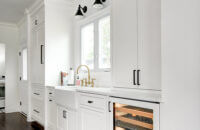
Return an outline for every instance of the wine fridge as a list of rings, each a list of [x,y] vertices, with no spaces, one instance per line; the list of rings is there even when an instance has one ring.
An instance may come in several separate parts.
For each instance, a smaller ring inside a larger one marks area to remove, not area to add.
[[[141,101],[132,100],[117,98],[110,98],[109,106],[110,118],[110,130],[159,130],[159,105],[158,103],[154,103]]]

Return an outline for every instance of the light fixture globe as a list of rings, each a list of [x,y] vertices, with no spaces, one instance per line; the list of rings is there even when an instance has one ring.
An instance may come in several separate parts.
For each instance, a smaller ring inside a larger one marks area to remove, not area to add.
[[[93,5],[94,8],[100,9],[104,7],[103,3],[107,1],[105,0],[95,0],[94,4]]]

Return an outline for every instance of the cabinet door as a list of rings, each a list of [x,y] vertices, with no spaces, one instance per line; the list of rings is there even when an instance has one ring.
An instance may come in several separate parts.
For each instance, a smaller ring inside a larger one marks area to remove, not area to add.
[[[37,41],[36,36],[36,32],[37,31],[33,30],[31,32],[31,48],[30,46],[31,50],[30,48],[31,54],[31,73],[30,71],[31,77],[31,82],[33,83],[37,83],[36,77],[37,79],[36,74],[37,76],[37,70],[36,72],[37,67],[36,64],[37,66],[36,59],[36,51],[37,49],[36,44],[37,46],[36,41]]]
[[[105,113],[96,111],[95,110],[91,110],[86,108],[80,107],[80,123],[79,121],[80,128],[78,129],[83,130],[106,130],[106,118]]]
[[[112,36],[113,42],[112,40],[113,50],[113,82],[115,87],[128,87],[133,88],[138,86],[134,85],[133,84],[133,70],[137,70],[137,59],[138,51],[137,53],[138,47],[138,40],[137,13],[137,0],[125,0],[127,1],[119,0],[113,0],[112,3],[112,17],[111,23]]]
[[[69,130],[68,127],[68,120],[67,117],[68,119],[67,110],[62,107],[58,106],[57,107],[57,130]]]
[[[32,43],[31,49],[32,47],[32,57],[31,61],[32,60],[31,64],[32,68],[31,66],[32,70],[31,68],[33,74],[32,75],[32,83],[44,84],[44,45],[45,41],[44,26],[42,23],[41,25],[39,25],[35,28],[32,30],[32,41],[31,45]]]
[[[55,102],[53,98],[48,98],[47,101],[47,117],[48,127],[53,128],[51,129],[55,129],[56,125],[56,118],[54,117],[58,116],[56,114],[56,106]]]
[[[138,53],[138,67],[140,70],[140,84],[139,88],[144,89],[160,90],[161,83],[161,4],[160,0],[139,0],[138,3],[138,30],[139,34]]]

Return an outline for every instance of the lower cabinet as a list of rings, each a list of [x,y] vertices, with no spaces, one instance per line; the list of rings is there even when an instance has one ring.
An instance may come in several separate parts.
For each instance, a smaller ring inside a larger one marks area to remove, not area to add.
[[[78,126],[79,126],[78,130],[108,130],[107,123],[107,101],[105,96],[92,94],[79,93],[79,99],[78,97],[79,102],[78,115]]]
[[[76,112],[72,110],[69,110],[61,106],[57,105],[57,130],[76,130]]]
[[[46,108],[47,112],[47,118],[46,116],[47,124],[47,129],[50,130],[56,130],[56,119],[55,117],[57,116],[56,109],[56,104],[54,98],[54,88],[47,88],[47,100],[46,98],[47,106]]]
[[[79,123],[81,124],[79,124],[81,128],[79,129],[82,130],[106,130],[105,113],[94,110],[91,110],[88,108],[81,107],[80,110],[80,121]]]
[[[44,97],[45,93],[44,93],[45,91],[44,86],[36,84],[32,84],[31,95],[31,116],[34,121],[36,121],[42,125],[46,124],[45,123],[45,101]]]

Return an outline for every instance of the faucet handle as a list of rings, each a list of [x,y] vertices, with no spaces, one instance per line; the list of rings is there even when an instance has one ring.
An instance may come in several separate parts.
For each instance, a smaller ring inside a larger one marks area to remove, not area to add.
[[[97,80],[94,78],[92,78],[91,83],[92,87],[94,87],[94,80]]]
[[[84,79],[85,83],[86,88],[88,84],[88,83],[86,78]]]

